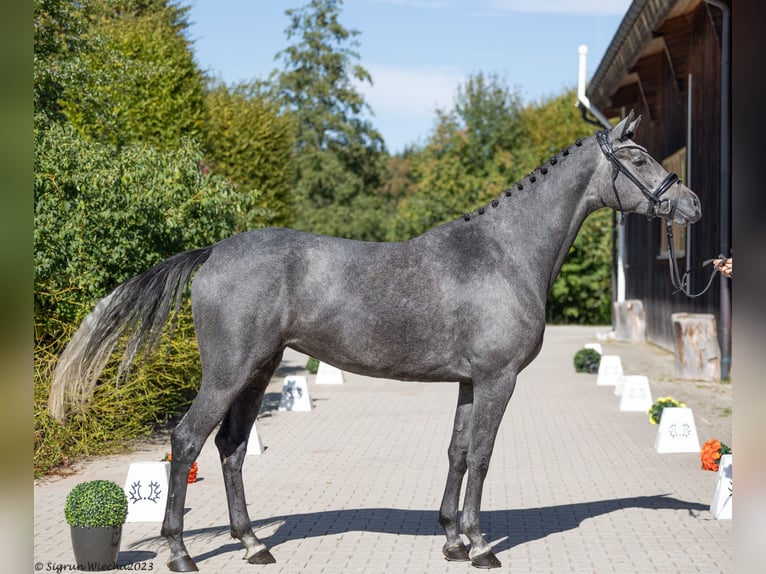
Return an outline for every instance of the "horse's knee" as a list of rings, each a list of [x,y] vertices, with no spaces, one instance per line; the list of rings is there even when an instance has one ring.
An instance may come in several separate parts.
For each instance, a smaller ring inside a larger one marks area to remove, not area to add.
[[[466,471],[468,467],[466,461],[465,456],[458,456],[454,457],[450,456],[449,459],[449,466],[450,470],[462,476]]]
[[[472,456],[469,454],[466,461],[468,471],[475,474],[483,480],[488,474],[490,456],[481,454]]]
[[[448,450],[448,457],[450,470],[460,473],[464,473],[467,469],[467,449],[459,446],[451,445]]]
[[[190,465],[198,451],[190,434],[183,427],[179,425],[172,431],[170,440],[173,459],[179,462],[184,462],[188,461]]]

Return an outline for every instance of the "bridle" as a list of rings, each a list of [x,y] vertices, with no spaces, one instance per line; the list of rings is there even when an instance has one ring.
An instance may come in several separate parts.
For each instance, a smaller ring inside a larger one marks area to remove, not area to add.
[[[608,139],[608,132],[604,130],[599,130],[596,135],[597,140],[603,153],[612,164],[612,186],[621,214],[621,224],[624,218],[624,214],[619,196],[616,189],[616,179],[621,173],[634,183],[649,201],[649,209],[646,215],[650,219],[660,215],[656,209],[664,200],[660,198],[674,185],[682,183],[680,179],[675,173],[669,173],[652,191],[630,171],[625,167],[616,155],[614,149]],[[672,220],[677,205],[678,195],[677,193],[675,199],[671,204],[668,214],[663,216],[668,220]],[[636,144],[628,144],[619,147],[617,151],[625,149],[637,149],[648,154],[646,149]],[[630,132],[623,137],[630,137]]]
[[[599,130],[596,134],[596,138],[601,150],[612,165],[612,186],[620,213],[620,225],[624,223],[624,215],[620,198],[616,188],[616,179],[621,174],[625,175],[641,192],[649,201],[649,208],[646,215],[650,219],[661,215],[665,220],[666,231],[668,246],[669,268],[671,283],[675,289],[674,294],[680,292],[691,298],[696,298],[704,294],[711,286],[718,270],[714,268],[704,289],[697,293],[691,293],[689,285],[691,273],[711,263],[716,259],[705,260],[702,265],[681,274],[678,265],[674,249],[674,241],[672,224],[680,192],[676,193],[673,199],[669,201],[669,211],[664,214],[659,213],[657,209],[665,200],[661,198],[672,186],[681,184],[680,178],[674,173],[669,173],[654,189],[650,189],[630,171],[623,164],[615,154],[615,150],[609,140],[607,130]],[[638,149],[648,154],[647,150],[641,146],[633,143],[620,146],[617,151],[625,149]],[[619,141],[632,136],[629,131]],[[718,259],[725,259],[724,255],[719,255]]]

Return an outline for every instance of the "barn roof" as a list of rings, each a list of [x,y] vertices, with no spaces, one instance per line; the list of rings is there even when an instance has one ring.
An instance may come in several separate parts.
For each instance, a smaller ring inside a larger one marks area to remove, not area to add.
[[[637,90],[651,112],[660,97],[661,85],[659,68],[651,62],[663,54],[669,59],[680,88],[684,85],[688,73],[689,47],[688,37],[691,27],[691,14],[704,0],[633,0],[586,90],[586,94],[592,103],[608,117],[620,116],[619,109],[624,103],[636,100]],[[720,22],[716,22],[716,27],[720,30]]]

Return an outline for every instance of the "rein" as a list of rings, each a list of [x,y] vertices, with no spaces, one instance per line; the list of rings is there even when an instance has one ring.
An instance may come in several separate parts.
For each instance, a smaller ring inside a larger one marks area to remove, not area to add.
[[[664,201],[660,198],[673,186],[682,184],[680,178],[674,173],[669,173],[652,191],[625,167],[616,155],[614,149],[609,141],[607,130],[601,130],[596,133],[596,138],[603,153],[612,164],[612,186],[618,205],[620,213],[620,225],[624,223],[624,215],[620,198],[616,188],[616,179],[621,173],[634,183],[642,193],[649,201],[649,209],[646,214],[649,220],[659,215],[656,208]],[[674,248],[672,222],[678,199],[677,193],[675,199],[671,204],[667,214],[661,215],[665,220],[668,245],[669,271],[671,283],[675,290],[673,294],[681,292],[689,298],[694,299],[704,294],[711,287],[718,268],[714,268],[706,285],[701,291],[694,293],[690,292],[689,283],[691,273],[713,263],[714,259],[705,260],[700,266],[680,274]],[[638,149],[648,154],[646,149],[636,144],[628,144],[617,149]],[[726,260],[722,254],[717,259]]]
[[[706,285],[702,290],[696,293],[691,293],[689,285],[690,277],[691,273],[713,263],[716,259],[720,259],[722,265],[726,258],[722,253],[716,258],[706,260],[700,265],[681,274],[679,270],[674,248],[672,221],[671,219],[666,218],[666,233],[668,244],[669,267],[671,283],[675,289],[674,294],[681,292],[691,299],[697,298],[707,292],[711,286],[718,270],[718,266],[714,266]]]

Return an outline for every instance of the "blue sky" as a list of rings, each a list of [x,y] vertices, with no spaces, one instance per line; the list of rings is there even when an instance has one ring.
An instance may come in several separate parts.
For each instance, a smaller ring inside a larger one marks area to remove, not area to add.
[[[374,84],[359,87],[373,111],[372,123],[382,133],[390,153],[400,152],[407,144],[423,143],[434,126],[436,108],[451,109],[457,86],[471,73],[497,73],[528,102],[538,102],[577,85],[578,45],[588,45],[587,78],[591,77],[630,4],[628,0],[347,0],[342,7],[340,21],[346,28],[358,30],[360,62],[371,74]],[[288,45],[285,32],[289,23],[284,9],[302,6],[305,0],[186,0],[181,3],[190,5],[190,34],[198,64],[209,73],[228,83],[267,77],[270,71],[282,65],[273,56]]]

